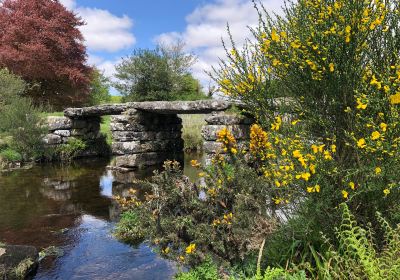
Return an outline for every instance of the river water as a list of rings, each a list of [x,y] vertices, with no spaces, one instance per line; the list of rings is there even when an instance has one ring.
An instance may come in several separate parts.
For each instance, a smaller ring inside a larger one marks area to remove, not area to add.
[[[0,242],[18,245],[33,245],[40,250],[52,246],[61,249],[58,257],[48,257],[41,263],[34,279],[170,279],[177,271],[175,264],[159,257],[145,244],[134,248],[120,242],[113,237],[112,231],[119,216],[119,210],[112,198],[113,195],[124,195],[130,188],[135,187],[131,183],[134,178],[141,179],[151,176],[153,169],[126,174],[121,174],[107,170],[108,160],[100,159],[79,160],[70,165],[50,164],[38,165],[28,170],[21,170],[5,173],[0,173]],[[185,164],[185,173],[190,177],[195,178],[195,171],[190,168],[190,164]],[[192,157],[187,155],[184,162],[188,163]]]

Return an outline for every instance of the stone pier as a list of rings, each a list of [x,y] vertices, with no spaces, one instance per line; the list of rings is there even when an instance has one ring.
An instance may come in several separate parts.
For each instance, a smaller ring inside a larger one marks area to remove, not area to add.
[[[181,137],[182,121],[176,114],[161,114],[144,111],[140,111],[135,109],[129,109],[121,115],[111,116],[111,129],[113,138],[112,151],[115,156],[114,166],[121,168],[139,168],[161,164],[168,159],[174,159],[179,160],[183,159],[183,141]]]
[[[83,141],[87,144],[87,149],[82,152],[80,156],[99,156],[103,151],[99,148],[104,148],[105,141],[105,136],[100,133],[100,126],[101,118],[97,116],[94,116],[82,118],[74,118],[59,116],[51,116],[47,118],[47,123],[49,132],[43,139],[48,146],[55,148],[60,145],[68,143],[72,139],[79,139]]]
[[[225,128],[233,135],[236,140],[239,150],[248,150],[248,144],[250,136],[250,126],[254,123],[254,119],[240,115],[234,114],[219,113],[215,113],[206,118],[205,120],[207,124],[202,128],[202,134],[204,141],[203,145],[203,149],[206,155],[206,163],[208,164],[210,161],[217,153],[222,154],[226,154],[223,148],[223,144],[217,141],[218,137],[218,132]]]

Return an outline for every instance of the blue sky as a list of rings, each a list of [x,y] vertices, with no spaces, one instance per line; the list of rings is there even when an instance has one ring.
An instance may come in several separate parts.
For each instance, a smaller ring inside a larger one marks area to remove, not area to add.
[[[255,26],[257,22],[257,14],[250,0],[153,0],[149,1],[137,0],[60,0],[60,2],[80,16],[87,24],[81,28],[88,50],[90,64],[94,64],[108,76],[112,77],[115,71],[114,66],[119,63],[122,57],[128,55],[136,48],[153,48],[158,41],[167,44],[180,40],[186,43],[186,51],[193,53],[198,57],[198,61],[193,67],[192,71],[194,76],[200,80],[205,88],[211,80],[204,72],[210,70],[212,65],[217,66],[219,57],[223,59],[224,53],[221,42],[221,37],[226,37],[226,24],[229,23],[236,43],[240,45],[244,42],[245,38],[250,36],[247,26]],[[263,4],[271,11],[279,12],[284,0],[262,0]]]

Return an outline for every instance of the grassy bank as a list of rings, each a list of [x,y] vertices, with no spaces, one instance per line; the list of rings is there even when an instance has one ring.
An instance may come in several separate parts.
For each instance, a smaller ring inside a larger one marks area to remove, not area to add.
[[[201,135],[201,131],[202,127],[205,123],[205,119],[206,115],[202,114],[197,114],[193,115],[179,115],[182,119],[183,128],[182,133],[182,137],[184,141],[184,147],[185,151],[196,151],[200,152],[202,150],[203,140]]]

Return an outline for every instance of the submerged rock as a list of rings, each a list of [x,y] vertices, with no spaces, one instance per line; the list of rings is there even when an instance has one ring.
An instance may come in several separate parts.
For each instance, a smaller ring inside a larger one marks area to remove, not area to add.
[[[0,279],[25,279],[36,272],[38,265],[38,260],[39,256],[38,252],[35,247],[31,246],[13,245],[5,245],[0,247]]]

